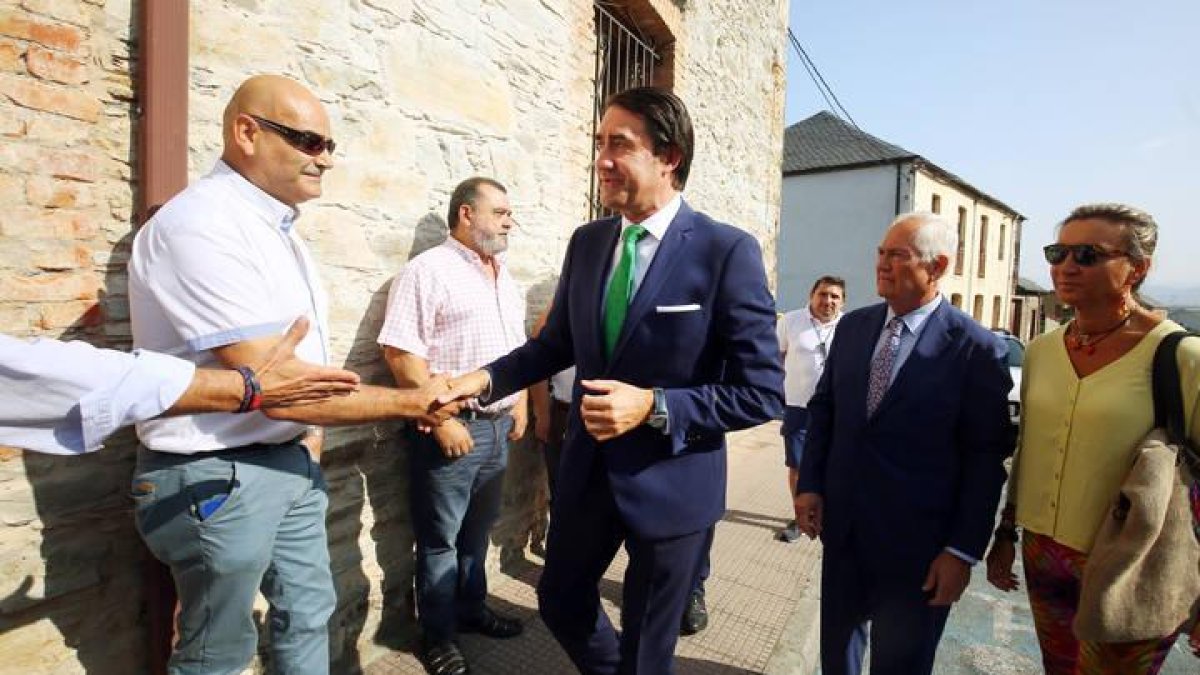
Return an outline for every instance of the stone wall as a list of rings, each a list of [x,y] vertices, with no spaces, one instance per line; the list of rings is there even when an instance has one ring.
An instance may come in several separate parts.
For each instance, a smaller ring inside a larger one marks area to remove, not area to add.
[[[682,36],[677,50],[675,88],[690,108],[696,131],[696,154],[685,196],[700,209],[755,234],[763,248],[770,279],[774,279],[779,214],[786,59],[786,32],[788,3],[784,0],[724,0],[708,2],[688,2],[682,16]]]
[[[444,211],[449,192],[462,178],[485,173],[507,184],[520,226],[511,239],[511,269],[527,290],[531,321],[551,294],[567,239],[587,216],[594,38],[591,2],[580,0],[208,0],[190,3],[189,171],[193,178],[208,172],[219,153],[221,109],[240,80],[258,72],[284,73],[305,83],[326,102],[339,148],[322,199],[304,207],[300,227],[319,262],[331,299],[334,358],[377,382],[390,382],[375,343],[390,280],[412,256],[445,236]],[[129,339],[122,264],[131,235],[129,39],[133,0],[9,0],[0,20],[0,192],[12,206],[0,214],[5,239],[0,242],[0,315],[5,333],[78,333],[95,342],[123,346]],[[145,627],[140,584],[140,551],[125,497],[131,444],[127,435],[97,457],[61,461],[8,451],[0,462],[0,595],[0,672],[141,673]],[[782,127],[785,0],[716,0],[704,3],[646,0],[673,31],[671,77],[696,118],[697,152],[686,197],[698,207],[757,234],[773,269]],[[340,606],[331,620],[336,673],[351,672],[411,635],[412,534],[408,516],[404,450],[395,424],[332,430],[323,462],[330,487],[329,538]],[[519,558],[544,520],[544,477],[536,450],[526,445],[513,449],[502,519],[494,534],[493,568]]]
[[[130,59],[131,10],[129,0],[8,0],[0,4],[0,272],[0,329],[9,334],[83,338],[100,345],[128,347],[129,336],[124,269],[130,237],[132,145]],[[132,435],[126,432],[109,443],[106,452],[87,458],[55,458],[0,447],[0,660],[0,673],[137,673],[143,668],[145,634],[142,625],[141,546],[133,530],[126,485],[132,469]]]

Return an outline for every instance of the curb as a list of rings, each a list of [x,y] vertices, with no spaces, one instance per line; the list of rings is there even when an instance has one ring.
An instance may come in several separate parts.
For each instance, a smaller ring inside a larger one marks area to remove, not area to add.
[[[820,585],[818,576],[813,582],[806,585],[804,592],[788,620],[783,633],[771,654],[763,671],[763,675],[811,675],[817,672],[819,664],[819,647]],[[816,568],[820,569],[819,561]]]

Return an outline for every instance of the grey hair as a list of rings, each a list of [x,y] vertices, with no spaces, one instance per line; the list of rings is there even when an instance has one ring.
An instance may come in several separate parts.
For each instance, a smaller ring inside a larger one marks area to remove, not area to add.
[[[1091,219],[1098,219],[1122,226],[1126,250],[1131,258],[1140,262],[1153,255],[1156,249],[1158,236],[1158,225],[1150,214],[1135,207],[1118,203],[1094,203],[1077,206],[1059,225],[1059,229],[1073,221]]]
[[[917,221],[917,228],[913,237],[913,245],[922,261],[928,263],[935,262],[938,256],[945,256],[952,264],[957,251],[958,241],[957,232],[951,224],[939,215],[929,212],[909,212],[897,216],[888,227],[890,228],[909,221]]]

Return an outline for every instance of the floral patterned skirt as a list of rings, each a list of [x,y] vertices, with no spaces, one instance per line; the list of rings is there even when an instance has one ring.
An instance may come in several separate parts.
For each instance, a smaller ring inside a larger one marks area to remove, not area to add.
[[[1022,552],[1027,585],[1036,631],[1047,675],[1092,675],[1096,674],[1153,675],[1159,672],[1176,639],[1178,634],[1158,639],[1125,643],[1101,643],[1076,640],[1072,626],[1079,600],[1082,575],[1087,556],[1048,537],[1026,530],[1023,534]]]

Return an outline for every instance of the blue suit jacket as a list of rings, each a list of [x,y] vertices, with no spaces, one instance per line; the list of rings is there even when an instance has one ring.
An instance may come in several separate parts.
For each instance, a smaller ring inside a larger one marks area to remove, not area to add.
[[[1014,440],[1006,403],[1011,384],[1001,340],[944,300],[928,318],[916,344],[872,417],[867,418],[866,403],[870,363],[888,311],[885,303],[852,311],[842,319],[824,372],[809,406],[810,421],[797,492],[814,492],[824,496],[823,540],[827,546],[845,544],[851,533],[884,560],[922,574],[937,553],[948,546],[981,559],[991,532],[1000,491],[1006,476],[1002,462],[1012,450]]]
[[[644,388],[659,387],[666,390],[670,435],[644,425],[601,444],[585,432],[579,414],[580,386],[576,383],[558,480],[555,508],[589,508],[578,500],[593,471],[606,471],[620,516],[634,534],[647,539],[667,538],[700,531],[721,519],[725,506],[726,476],[725,432],[760,424],[781,414],[783,374],[775,331],[775,311],[756,240],[744,232],[695,212],[685,202],[668,229],[632,302],[611,360],[604,357],[602,316],[607,273],[620,230],[619,217],[591,222],[578,228],[570,240],[551,312],[540,335],[490,366],[493,399],[524,388],[574,363],[578,379],[614,379]],[[698,306],[692,311],[662,312],[659,307]]]

